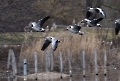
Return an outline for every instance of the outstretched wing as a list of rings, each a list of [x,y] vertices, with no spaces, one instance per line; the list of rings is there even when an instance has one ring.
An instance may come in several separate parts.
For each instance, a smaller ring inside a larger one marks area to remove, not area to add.
[[[87,11],[86,14],[86,18],[89,19],[92,14],[90,11]]]
[[[42,50],[44,51],[49,45],[51,42],[52,41],[50,41],[47,39],[46,39],[41,49]]]
[[[97,17],[96,16],[95,8],[92,8],[88,7],[87,10],[86,14],[86,18],[92,20]]]
[[[94,9],[96,13],[99,13],[100,12],[100,8],[96,8]]]
[[[102,19],[103,21],[103,18],[100,18],[92,20],[92,24],[96,24],[100,22]]]
[[[95,10],[99,15],[100,13],[102,17],[105,18],[106,18],[106,14],[103,9],[99,8],[96,8]]]
[[[41,19],[40,18],[39,23],[40,27],[42,27],[45,22],[51,17],[49,16],[46,17]]]

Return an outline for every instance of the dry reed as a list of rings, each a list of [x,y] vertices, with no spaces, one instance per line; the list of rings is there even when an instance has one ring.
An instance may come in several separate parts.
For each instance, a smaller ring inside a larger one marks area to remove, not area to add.
[[[60,31],[59,32],[55,33],[57,32],[52,32],[46,35],[49,35],[57,38],[61,41],[58,45],[58,47],[56,51],[54,53],[54,61],[55,61],[57,65],[56,66],[58,65],[59,61],[59,54],[61,51],[63,55],[63,59],[64,65],[68,65],[67,56],[68,58],[68,49],[72,57],[72,63],[79,67],[80,68],[82,67],[81,62],[82,60],[81,55],[81,51],[85,50],[86,54],[86,58],[87,68],[91,69],[92,66],[93,68],[94,62],[94,52],[93,52],[95,48],[96,48],[98,55],[98,64],[99,66],[103,66],[103,60],[104,50],[108,50],[109,45],[108,47],[106,44],[102,44],[100,40],[102,39],[98,37],[98,33],[97,35],[95,34],[87,33],[84,35],[83,36],[76,34],[71,33],[67,31],[68,32]],[[41,50],[42,45],[44,41],[44,39],[43,38],[39,38],[39,36],[37,39],[31,40],[31,38],[30,36],[27,37],[27,41],[24,42],[22,46],[20,55],[19,58],[21,63],[25,57],[26,58],[28,62],[34,64],[34,55],[33,55],[35,51],[38,53],[38,63],[42,64],[41,65],[41,66],[44,65],[45,62],[44,57],[45,59],[44,54],[46,52],[42,51]],[[51,49],[51,46],[50,46],[45,50]],[[45,36],[45,34],[41,34],[43,35],[39,35],[41,36]],[[91,30],[94,31],[94,30],[95,29]]]

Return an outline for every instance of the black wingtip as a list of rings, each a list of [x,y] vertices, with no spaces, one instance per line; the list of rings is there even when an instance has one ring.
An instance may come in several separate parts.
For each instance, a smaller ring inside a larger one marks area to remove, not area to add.
[[[43,51],[44,51],[44,49],[40,49]]]
[[[54,52],[56,49],[53,49]]]
[[[115,35],[118,35],[119,32],[117,32],[119,31],[115,32]]]
[[[40,49],[43,51],[46,49],[43,47]]]
[[[47,15],[49,16],[47,16],[45,17],[50,18],[50,15]]]

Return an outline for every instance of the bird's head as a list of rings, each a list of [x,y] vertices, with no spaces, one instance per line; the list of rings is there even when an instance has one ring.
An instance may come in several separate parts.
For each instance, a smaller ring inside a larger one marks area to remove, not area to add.
[[[44,28],[40,28],[40,32],[45,32],[45,29]]]
[[[84,23],[84,20],[83,20],[81,21],[80,22],[80,23]]]
[[[70,29],[68,28],[67,26],[66,30]]]
[[[79,31],[79,35],[82,35],[80,36],[84,35],[84,32]]]
[[[57,40],[58,43],[60,43],[60,40]]]
[[[93,7],[87,7],[87,10],[89,10]]]
[[[97,24],[97,27],[102,27],[102,25],[101,24]]]
[[[115,20],[115,23],[120,23],[120,19],[116,19],[118,20]]]
[[[53,39],[53,37],[50,37],[50,39]]]
[[[72,28],[72,25],[70,25],[65,29],[68,30]]]

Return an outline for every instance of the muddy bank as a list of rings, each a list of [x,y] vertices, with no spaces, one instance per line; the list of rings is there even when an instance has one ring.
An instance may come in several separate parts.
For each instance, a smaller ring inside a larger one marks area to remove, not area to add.
[[[35,74],[30,74],[26,76],[27,78],[28,79],[54,79],[61,78],[61,73],[51,72],[46,72],[42,73],[37,73],[37,78]],[[62,78],[68,77],[70,75],[64,74],[62,74]],[[24,78],[25,76],[18,76],[18,78]]]

